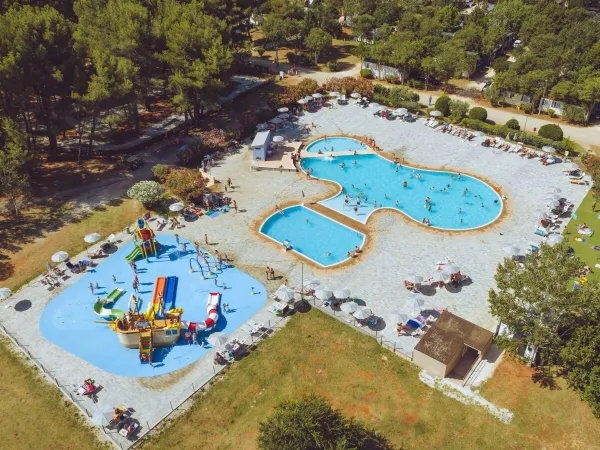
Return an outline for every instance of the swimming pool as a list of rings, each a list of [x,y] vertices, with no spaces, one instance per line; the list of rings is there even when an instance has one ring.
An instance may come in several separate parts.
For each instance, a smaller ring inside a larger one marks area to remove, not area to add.
[[[126,311],[132,290],[133,272],[124,258],[133,250],[133,242],[129,242],[54,298],[46,307],[42,313],[39,324],[43,337],[65,350],[111,374],[130,377],[148,377],[172,372],[192,364],[211,350],[211,346],[190,345],[182,338],[172,347],[155,348],[152,355],[154,366],[140,363],[138,349],[125,348],[119,343],[117,335],[94,312],[94,304],[97,296],[104,297],[117,286],[126,291],[112,307]],[[264,306],[267,292],[260,282],[234,267],[228,267],[216,274],[217,287],[214,282],[215,276],[207,276],[203,281],[196,262],[193,244],[189,243],[186,255],[179,251],[173,235],[160,233],[156,239],[163,246],[158,258],[151,256],[148,261],[139,258],[136,262],[140,284],[139,293],[141,300],[140,311],[146,311],[152,299],[157,277],[178,276],[175,300],[175,308],[183,308],[182,320],[189,322],[199,322],[207,317],[207,299],[210,292],[222,293],[221,303],[228,303],[229,312],[225,315],[219,306],[219,319],[213,330],[230,334],[242,325]],[[89,287],[90,283],[99,285],[92,296]],[[199,332],[199,338],[207,337],[206,332]],[[112,279],[113,274],[118,279],[115,284]],[[180,242],[188,242],[180,237]],[[195,271],[190,274],[190,266]]]
[[[346,137],[328,137],[326,138],[317,140],[308,145],[304,151],[311,153],[316,153],[320,150],[325,153],[345,151],[359,151],[368,149],[366,145],[355,139]]]
[[[313,177],[331,180],[343,187],[344,191],[337,195],[319,203],[365,224],[372,211],[383,207],[397,209],[418,222],[427,219],[432,227],[450,230],[463,230],[481,227],[492,222],[498,218],[502,210],[502,199],[489,185],[471,176],[463,175],[459,178],[455,172],[414,169],[408,166],[400,166],[376,154],[329,157],[314,157],[301,159],[304,170],[311,169]],[[431,209],[426,209],[428,196]],[[346,204],[346,193],[351,196]],[[405,180],[408,187],[402,186]]]
[[[347,253],[358,247],[362,247],[365,238],[364,234],[343,225],[301,205],[285,208],[282,213],[276,212],[265,221],[261,227],[260,232],[270,238],[283,245],[284,241],[288,241],[294,251],[325,267],[337,264],[348,259]]]

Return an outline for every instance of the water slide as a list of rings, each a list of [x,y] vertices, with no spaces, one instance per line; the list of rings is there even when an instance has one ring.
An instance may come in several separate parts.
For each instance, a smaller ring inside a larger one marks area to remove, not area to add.
[[[221,298],[221,294],[217,292],[213,292],[209,294],[207,302],[207,311],[208,317],[203,321],[197,322],[197,328],[200,330],[207,331],[211,329],[215,326],[217,322],[219,317],[218,312],[218,308]]]
[[[125,314],[125,312],[119,309],[112,309],[104,308],[107,302],[100,300],[102,301],[97,301],[94,305],[94,312],[100,317],[107,319],[111,319],[115,318],[118,319],[122,318]],[[107,303],[112,303],[111,301]]]
[[[142,256],[142,252],[139,246],[136,246],[131,253],[126,256],[125,258],[126,262],[131,263],[129,262],[133,261],[139,257]]]
[[[177,288],[178,278],[174,276],[167,277],[164,292],[164,307],[165,311],[172,309],[175,309],[175,304],[176,294]],[[168,306],[170,303],[170,307]]]
[[[123,296],[124,290],[121,288],[114,288],[109,294],[106,298],[106,303],[112,303],[116,301],[122,294]]]
[[[145,314],[146,319],[151,321],[155,319],[157,314],[161,309],[162,298],[163,300],[164,298],[166,279],[165,277],[159,277],[156,279],[156,283],[152,302],[149,306],[148,310]]]

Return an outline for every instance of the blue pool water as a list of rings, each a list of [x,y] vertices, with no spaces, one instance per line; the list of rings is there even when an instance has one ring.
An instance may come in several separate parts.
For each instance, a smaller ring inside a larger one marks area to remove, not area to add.
[[[129,242],[52,300],[43,311],[40,321],[40,329],[44,338],[84,360],[112,374],[131,377],[147,377],[173,372],[198,360],[210,350],[210,344],[203,348],[198,345],[189,346],[182,337],[173,348],[156,348],[153,353],[154,369],[147,364],[140,364],[137,349],[127,349],[120,344],[116,335],[108,325],[93,322],[100,319],[92,310],[97,296],[103,297],[117,286],[126,290],[113,307],[126,311],[132,290],[133,271],[125,261],[125,256],[133,250],[133,242]],[[164,248],[158,258],[151,256],[148,261],[141,259],[136,262],[140,284],[141,311],[145,311],[152,300],[156,278],[162,276],[178,276],[178,282],[175,301],[175,307],[184,309],[182,320],[190,322],[199,322],[207,317],[206,304],[209,292],[219,291],[222,295],[222,302],[228,303],[230,312],[225,315],[219,307],[219,319],[214,330],[230,334],[242,325],[264,306],[267,292],[260,282],[233,267],[225,268],[216,275],[218,286],[214,284],[215,275],[203,281],[194,261],[192,266],[196,271],[190,274],[190,258],[194,257],[193,244],[188,243],[188,254],[178,253],[174,235],[161,234],[156,237]],[[89,288],[90,282],[99,284],[100,288],[92,295]],[[199,339],[209,334],[200,332]],[[113,273],[117,279],[117,285],[112,280]],[[225,281],[226,289],[222,288]]]
[[[320,139],[311,143],[306,147],[305,151],[311,153],[316,153],[320,150],[326,153],[345,151],[366,150],[368,146],[355,139],[344,137],[329,137],[325,139]]]
[[[400,167],[377,154],[339,156],[332,159],[323,157],[303,158],[302,163],[304,169],[313,169],[312,176],[337,182],[344,188],[344,192],[320,203],[364,223],[375,209],[386,207],[398,209],[420,223],[423,218],[429,219],[432,227],[444,229],[469,229],[483,226],[495,220],[500,214],[502,207],[502,201],[498,194],[487,184],[475,178],[463,174],[459,180],[456,174],[451,172],[422,170],[404,166]],[[427,196],[431,201],[431,211],[425,208]],[[357,215],[353,209],[359,198],[360,204]],[[344,203],[346,194],[351,194],[348,204]],[[407,181],[408,187],[403,187],[403,181]],[[421,178],[417,179],[416,174],[420,174]]]
[[[363,246],[365,235],[300,205],[283,209],[284,214],[276,213],[269,217],[262,226],[260,232],[283,245],[283,242],[287,240],[296,252],[314,261],[323,266],[328,266],[336,264],[348,259],[347,252]]]

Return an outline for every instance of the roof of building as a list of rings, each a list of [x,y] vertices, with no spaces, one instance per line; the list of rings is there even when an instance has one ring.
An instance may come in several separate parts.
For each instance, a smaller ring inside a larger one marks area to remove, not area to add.
[[[484,350],[488,343],[493,337],[492,332],[470,322],[445,310],[441,314],[431,327],[421,338],[414,349],[444,364],[448,364],[454,355],[466,345],[480,351]]]
[[[263,147],[268,140],[269,137],[271,132],[270,130],[266,130],[268,131],[263,131],[257,132],[257,133],[251,145],[251,147]]]

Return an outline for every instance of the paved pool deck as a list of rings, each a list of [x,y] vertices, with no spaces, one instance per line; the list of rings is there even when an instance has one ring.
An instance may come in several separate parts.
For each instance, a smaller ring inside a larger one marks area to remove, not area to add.
[[[403,286],[403,276],[411,271],[425,276],[433,272],[436,262],[450,257],[473,282],[455,291],[428,289],[424,291],[424,309],[440,306],[493,331],[497,322],[488,312],[487,293],[495,284],[493,278],[497,265],[504,257],[502,246],[515,244],[524,250],[535,229],[538,211],[545,209],[544,200],[551,189],[560,188],[563,196],[578,206],[590,187],[572,185],[562,173],[563,163],[544,167],[537,161],[483,147],[477,142],[467,142],[423,126],[423,122],[407,123],[373,118],[372,113],[351,104],[304,115],[300,119],[298,129],[285,132],[286,139],[313,139],[324,134],[362,135],[374,138],[381,149],[406,157],[406,162],[475,174],[490,180],[504,189],[509,197],[510,213],[499,225],[479,232],[457,233],[440,233],[416,227],[398,214],[378,213],[369,224],[375,239],[371,251],[361,255],[358,263],[342,269],[332,270],[312,268],[277,246],[260,239],[253,230],[258,219],[273,212],[276,204],[325,199],[331,191],[331,184],[307,179],[302,174],[276,171],[251,171],[251,155],[245,150],[228,155],[210,172],[218,181],[232,177],[234,188],[227,194],[238,202],[238,215],[232,211],[213,218],[203,217],[176,231],[183,239],[203,241],[206,232],[210,250],[228,254],[235,266],[262,282],[270,294],[286,279],[291,286],[300,285],[302,270],[305,280],[315,277],[331,289],[350,288],[353,296],[360,298],[383,320],[381,334],[409,354],[417,341],[412,337],[395,337],[395,325],[386,323],[391,312],[402,306],[408,293]],[[103,386],[97,407],[87,399],[80,400],[88,410],[124,404],[137,410],[134,416],[143,424],[152,425],[170,411],[169,402],[176,404],[192,392],[193,384],[213,376],[212,353],[181,370],[153,378],[130,378],[107,373],[44,339],[37,324],[43,309],[59,292],[49,292],[35,281],[0,305],[0,321],[66,388],[91,376]],[[273,316],[263,308],[250,320],[266,324]],[[265,266],[273,267],[280,278],[274,281],[265,281]],[[21,313],[13,307],[23,300],[31,300],[31,307]],[[233,335],[248,339],[248,333],[239,328]],[[311,123],[319,125],[309,132],[301,129]],[[74,275],[67,285],[77,280]],[[120,235],[126,245],[128,239]]]

